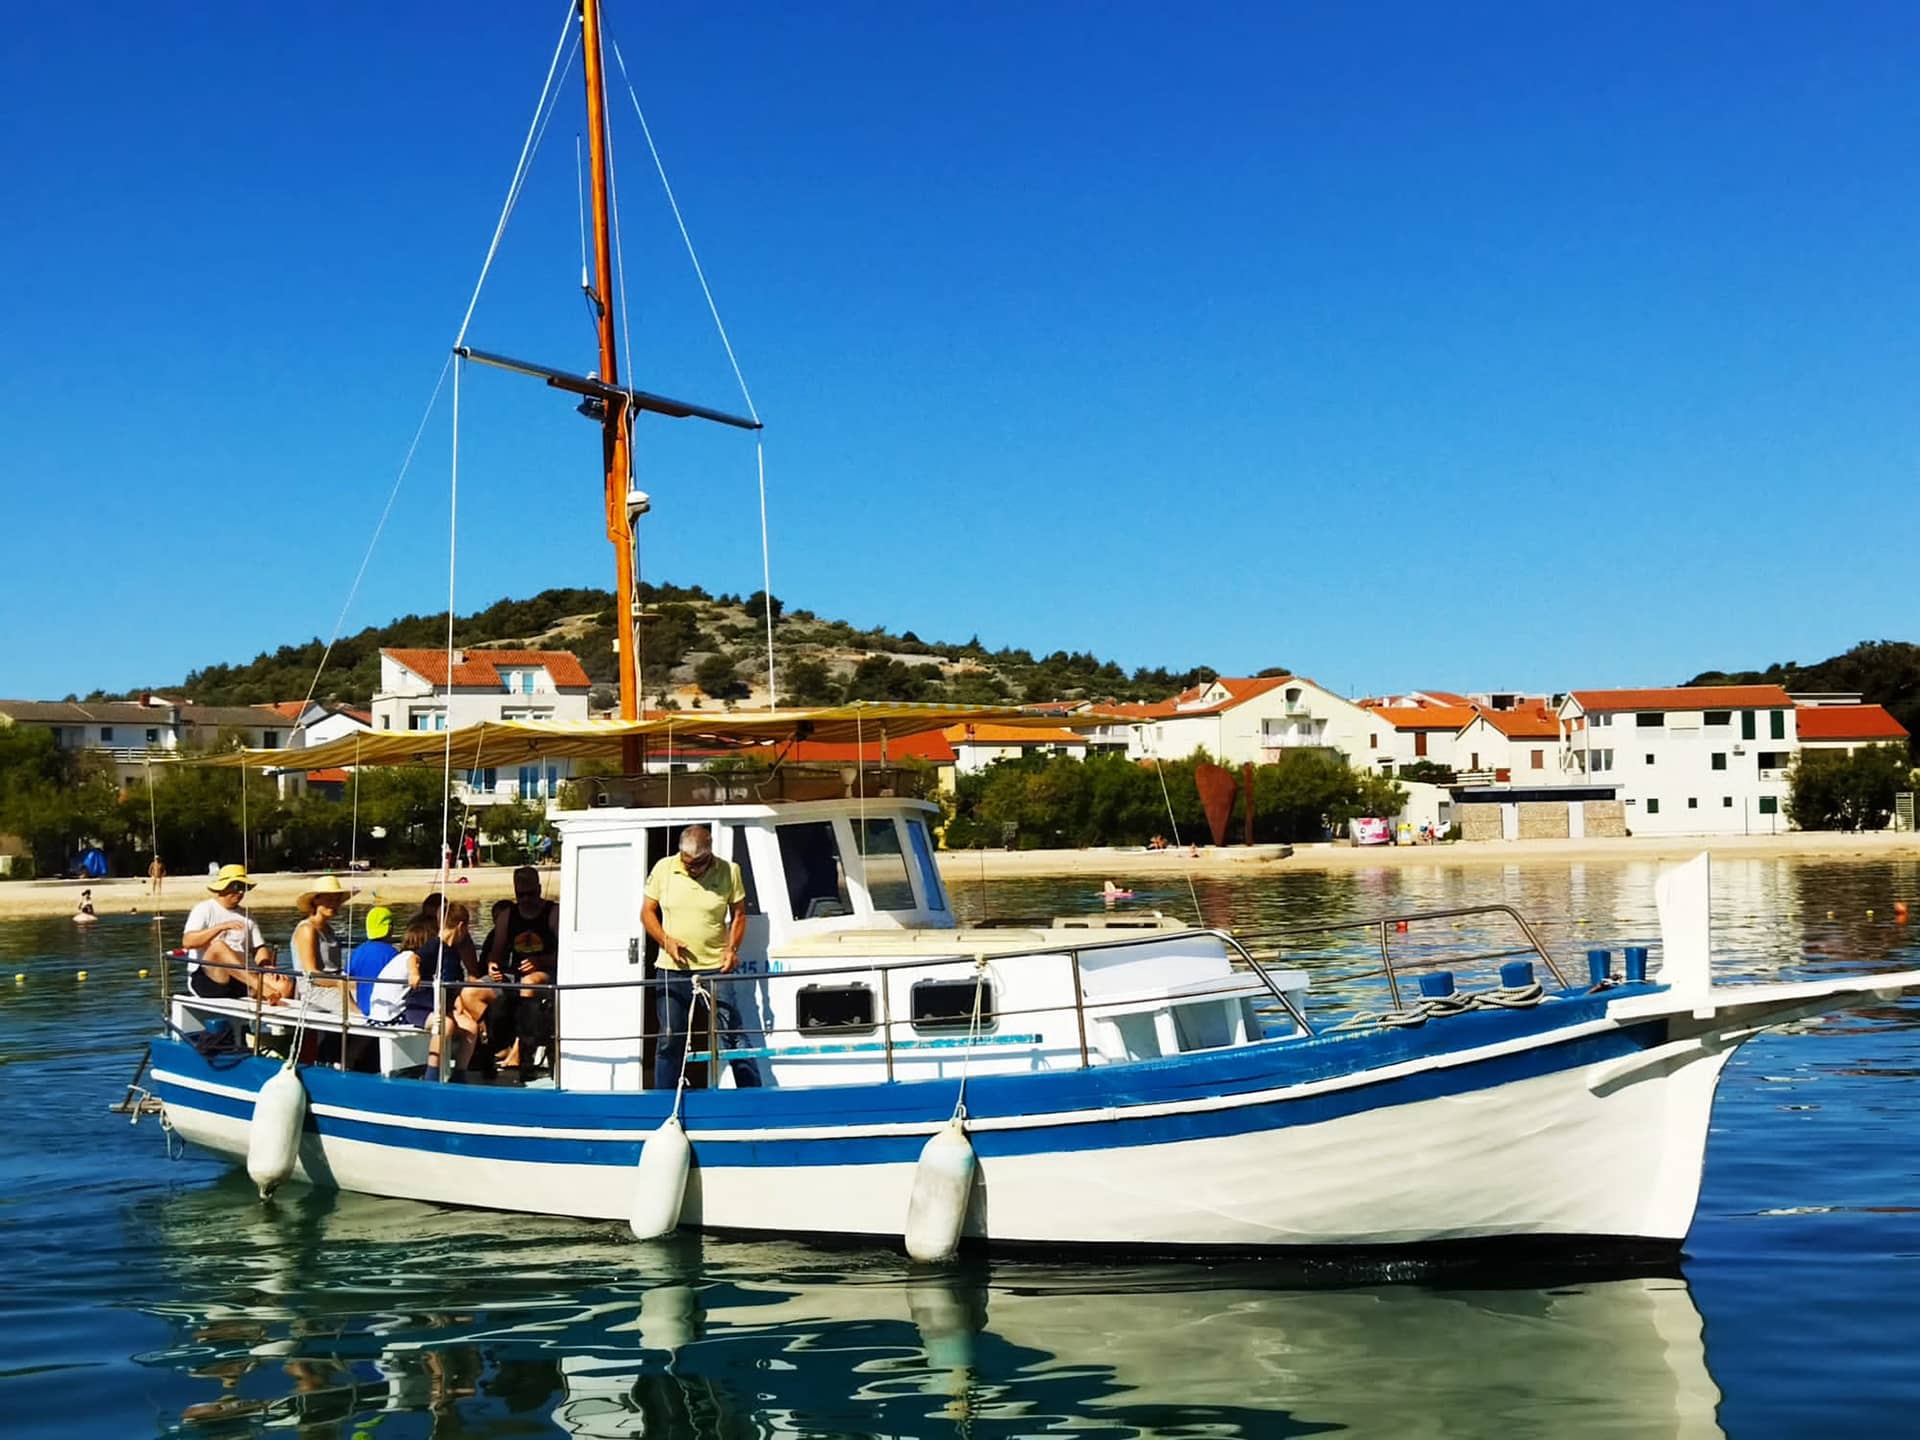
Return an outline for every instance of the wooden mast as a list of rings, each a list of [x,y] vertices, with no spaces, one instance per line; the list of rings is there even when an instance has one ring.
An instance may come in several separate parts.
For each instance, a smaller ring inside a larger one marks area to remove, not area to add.
[[[612,266],[610,176],[602,38],[598,0],[580,0],[587,119],[600,382],[609,387],[619,386],[618,354],[612,304],[615,283]],[[625,502],[630,485],[632,408],[626,403],[608,398],[603,421],[603,454],[607,534],[615,549],[616,573],[614,613],[619,679],[619,714],[624,721],[640,717],[637,633],[634,600],[636,579],[633,534]],[[635,774],[641,767],[640,741],[632,738],[623,744],[623,770]]]

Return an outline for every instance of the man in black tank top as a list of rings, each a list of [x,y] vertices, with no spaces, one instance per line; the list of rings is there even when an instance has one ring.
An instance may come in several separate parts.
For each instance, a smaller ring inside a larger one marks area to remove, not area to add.
[[[515,903],[490,934],[485,957],[488,967],[510,982],[516,979],[525,987],[551,986],[557,973],[557,904],[542,897],[539,871],[523,865],[514,872]],[[514,1042],[501,1061],[509,1066],[532,1060],[531,1049],[551,1043],[553,1000],[551,992],[530,987],[502,995],[517,998],[517,1003],[504,1007],[513,1013]]]

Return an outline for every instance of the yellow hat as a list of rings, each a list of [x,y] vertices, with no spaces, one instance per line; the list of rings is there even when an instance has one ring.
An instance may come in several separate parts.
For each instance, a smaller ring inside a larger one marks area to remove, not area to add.
[[[335,875],[327,875],[315,887],[299,895],[296,901],[296,908],[304,915],[310,915],[318,898],[337,897],[343,901],[358,891],[347,887]]]
[[[366,936],[370,939],[382,939],[388,936],[391,929],[393,917],[391,909],[385,906],[375,906],[366,912],[364,924]]]
[[[222,892],[234,884],[238,884],[249,890],[255,887],[256,882],[252,882],[244,865],[230,864],[220,868],[214,878],[208,881],[206,889],[210,892],[217,894]]]

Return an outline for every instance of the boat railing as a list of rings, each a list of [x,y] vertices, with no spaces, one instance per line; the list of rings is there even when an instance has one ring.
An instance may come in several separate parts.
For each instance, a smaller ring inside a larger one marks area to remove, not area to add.
[[[1520,958],[1538,959],[1563,990],[1569,983],[1532,923],[1518,909],[1500,902],[1335,921],[1313,921],[1232,932],[1234,941],[1250,964],[1257,965],[1280,958],[1299,940],[1334,934],[1370,933],[1382,966],[1341,977],[1347,980],[1384,976],[1396,1010],[1402,1003],[1400,976],[1402,971],[1461,967]],[[1415,925],[1455,922],[1490,916],[1505,917],[1516,927],[1524,942],[1510,947],[1471,953],[1446,952],[1429,955],[1394,955],[1393,940],[1396,935],[1409,935]]]
[[[925,798],[929,782],[928,772],[903,765],[849,765],[793,764],[770,770],[758,767],[582,778],[569,782],[578,787],[588,808],[693,806],[773,803],[847,799],[862,795],[870,799],[898,797]]]
[[[758,969],[699,975],[702,985],[760,985],[771,979],[821,981],[852,977],[878,981],[874,1022],[842,1026],[745,1026],[757,1036],[822,1036],[878,1033],[887,1080],[894,1079],[899,1051],[927,1048],[922,1039],[899,1040],[896,1033],[936,1027],[895,1017],[893,976],[900,971],[965,967],[984,984],[989,965],[1020,959],[1044,959],[1065,964],[1070,974],[1071,1002],[1011,1009],[995,1004],[990,1023],[1073,1012],[1080,1069],[1092,1065],[1088,1015],[1139,1002],[1147,996],[1089,996],[1085,982],[1085,956],[1200,937],[1217,940],[1240,965],[1217,986],[1181,991],[1165,998],[1183,1005],[1248,994],[1241,976],[1252,975],[1303,1035],[1316,1033],[1301,1003],[1270,971],[1290,940],[1348,932],[1373,932],[1382,968],[1341,976],[1343,981],[1384,975],[1396,1009],[1401,1005],[1400,971],[1450,966],[1455,968],[1518,957],[1537,958],[1564,989],[1568,983],[1531,923],[1510,905],[1488,904],[1330,922],[1308,922],[1236,932],[1222,929],[1154,930],[1014,948],[968,949],[962,942],[946,953],[857,959],[798,970],[770,971]],[[1509,918],[1525,937],[1525,945],[1479,952],[1395,957],[1391,936],[1409,932],[1414,925],[1491,915]],[[522,997],[604,991],[659,992],[672,982],[665,974],[647,978],[529,984],[512,977],[483,977],[443,983],[445,996],[468,990],[517,990]],[[306,1016],[307,1029],[317,1035],[337,1029],[340,1041],[339,1066],[346,1067],[350,1038],[365,1033],[369,1024],[342,996],[338,1015]],[[707,1024],[688,1027],[687,1041],[712,1028],[712,1048],[698,1053],[717,1067],[731,1058],[756,1059],[779,1055],[763,1044],[726,1051],[723,1032],[710,1016]],[[255,1047],[263,1024],[301,1024],[300,1011],[264,1003],[255,997],[251,1006]],[[554,1083],[559,1085],[563,1042],[560,1005],[554,1004],[550,1050]],[[674,1034],[644,1030],[632,1036],[593,1034],[594,1043],[672,1039]],[[956,1020],[936,1028],[967,1032],[969,1045],[980,1043],[979,1027]],[[287,975],[285,969],[250,964],[228,968],[258,974]],[[170,980],[163,964],[162,995],[171,1015]],[[348,982],[344,984],[407,985],[407,980]]]

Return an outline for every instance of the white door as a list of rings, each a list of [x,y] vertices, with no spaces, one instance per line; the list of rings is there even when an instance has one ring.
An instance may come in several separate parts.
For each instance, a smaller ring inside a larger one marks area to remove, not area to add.
[[[633,989],[585,989],[561,993],[556,1022],[561,1056],[559,1082],[566,1089],[633,1090],[643,1088],[641,1035],[644,1004],[641,930],[639,911],[646,870],[643,832],[635,828],[599,832],[585,830],[569,836],[563,855],[564,874],[560,923],[560,977],[566,984],[604,986],[633,982]]]

